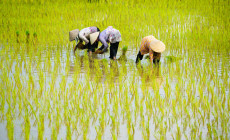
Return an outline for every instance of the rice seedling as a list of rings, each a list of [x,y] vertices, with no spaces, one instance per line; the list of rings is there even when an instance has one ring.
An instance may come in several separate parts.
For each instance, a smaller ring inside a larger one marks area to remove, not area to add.
[[[2,0],[0,4],[1,28],[0,39],[0,123],[2,127],[6,121],[5,127],[0,128],[7,133],[3,139],[128,139],[229,139],[229,110],[230,106],[229,93],[229,30],[228,1],[189,0],[179,1],[121,0],[87,0],[63,2],[59,0],[55,1],[33,0],[16,0],[12,1]],[[73,55],[73,49],[76,44],[68,41],[68,32],[73,29],[80,29],[90,26],[97,26],[102,30],[111,25],[118,29],[122,36],[117,55],[118,61],[108,60],[109,53],[88,55],[86,50],[77,50]],[[136,66],[135,61],[140,45],[141,39],[148,35],[153,35],[164,42],[166,46],[166,50],[162,55],[159,65],[151,65],[148,58]],[[33,126],[37,128],[36,132],[30,130]],[[20,135],[15,132],[15,128],[19,129]]]

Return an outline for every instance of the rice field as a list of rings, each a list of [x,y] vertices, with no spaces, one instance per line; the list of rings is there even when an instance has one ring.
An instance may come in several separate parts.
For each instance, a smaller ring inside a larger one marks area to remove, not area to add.
[[[0,139],[16,140],[21,139],[103,139],[123,139],[135,140],[148,139],[230,139],[230,99],[229,95],[230,69],[230,17],[230,0],[186,0],[182,1],[154,0],[83,0],[79,1],[43,0],[0,0],[0,98]],[[80,29],[90,26],[98,26],[101,31],[111,26],[119,30],[122,36],[122,42],[120,42],[116,61],[109,59],[109,53],[88,55],[87,50],[77,50],[74,55],[73,49],[77,42],[69,42],[69,30]],[[166,50],[162,54],[160,65],[152,65],[147,58],[143,60],[137,66],[135,62],[142,38],[149,35],[153,35],[166,44]],[[123,52],[127,47],[127,53]]]

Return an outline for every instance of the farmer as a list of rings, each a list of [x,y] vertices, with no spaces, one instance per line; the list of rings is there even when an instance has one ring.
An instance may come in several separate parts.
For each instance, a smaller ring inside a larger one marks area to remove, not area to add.
[[[98,27],[92,26],[93,27],[88,27],[83,29],[79,31],[78,29],[71,31],[70,32],[70,41],[71,41],[75,40],[77,44],[74,49],[74,53],[75,52],[77,48],[84,49],[86,49],[87,48],[90,55],[95,51],[95,47],[96,49],[98,45],[98,41],[97,38],[99,34],[100,31]],[[85,45],[83,45],[83,40],[85,43]],[[96,41],[95,39],[96,37]],[[79,39],[79,43],[78,41]]]
[[[162,42],[156,39],[154,36],[150,35],[151,36],[147,36],[143,38],[141,44],[139,53],[137,54],[136,63],[137,63],[141,60],[142,60],[144,54],[145,54],[149,53],[150,57],[150,62],[155,64],[159,63],[161,57],[161,53],[165,50],[165,44]]]
[[[96,52],[96,53],[100,53],[101,54],[107,51],[108,46],[107,42],[111,43],[110,44],[110,57],[108,57],[114,60],[116,60],[116,56],[119,44],[119,43],[122,39],[121,40],[121,35],[119,31],[120,30],[115,29],[111,26],[108,26],[105,30],[101,32],[99,36],[99,40],[102,44],[102,45]]]

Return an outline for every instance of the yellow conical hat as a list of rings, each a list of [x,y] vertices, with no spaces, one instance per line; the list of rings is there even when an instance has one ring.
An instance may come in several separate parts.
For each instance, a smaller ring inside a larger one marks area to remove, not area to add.
[[[152,41],[151,40],[150,47],[154,52],[156,52],[160,53],[164,51],[165,51],[165,45],[162,41],[155,39]]]
[[[90,41],[91,45],[96,41],[99,35],[99,32],[95,32],[95,33],[90,34]]]
[[[78,35],[79,33],[79,29],[76,29],[69,32],[69,41],[73,41]]]

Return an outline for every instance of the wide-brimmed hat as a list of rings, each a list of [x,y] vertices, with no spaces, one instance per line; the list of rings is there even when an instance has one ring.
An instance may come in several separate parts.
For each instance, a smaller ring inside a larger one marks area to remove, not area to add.
[[[99,35],[99,32],[95,32],[95,33],[90,34],[90,41],[91,45],[96,41]]]
[[[160,53],[164,51],[165,51],[165,45],[162,41],[155,39],[152,41],[151,40],[150,47],[154,52],[156,52]]]
[[[79,33],[79,29],[76,29],[69,32],[69,41],[73,41],[78,35]]]

